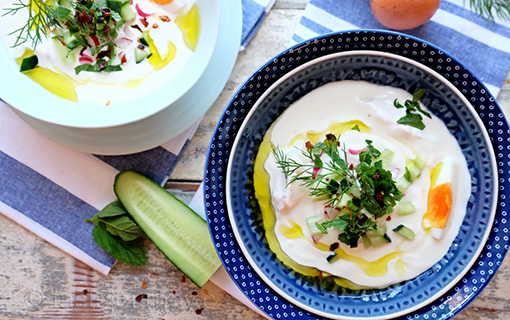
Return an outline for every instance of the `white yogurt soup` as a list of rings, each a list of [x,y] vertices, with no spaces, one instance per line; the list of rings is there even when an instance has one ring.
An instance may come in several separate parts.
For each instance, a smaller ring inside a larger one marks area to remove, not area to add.
[[[471,190],[471,180],[466,161],[456,140],[441,120],[433,115],[429,118],[425,107],[421,105],[423,113],[416,109],[412,113],[422,115],[424,130],[397,122],[406,115],[406,108],[395,108],[394,100],[403,105],[406,100],[413,101],[413,96],[404,90],[360,81],[340,81],[327,84],[312,91],[291,105],[276,121],[266,135],[257,155],[254,176],[255,193],[260,205],[269,246],[285,264],[306,275],[332,277],[342,284],[349,283],[355,287],[381,288],[416,277],[438,262],[449,250],[462,224]],[[344,168],[331,171],[331,163]],[[336,154],[341,160],[335,160]]]
[[[29,8],[23,8],[15,12],[5,11],[18,6],[16,1],[5,0],[0,6],[3,13],[7,13],[0,20],[0,40],[4,46],[9,47],[10,56],[21,64],[23,57],[37,56],[37,66],[23,72],[28,76],[54,94],[68,100],[98,106],[129,101],[159,90],[185,69],[196,47],[200,30],[200,10],[195,0],[91,0],[85,1],[65,0],[46,2],[53,14],[68,9],[69,15],[57,22],[50,23],[49,29],[42,26],[34,27],[41,29],[41,41],[34,45],[31,39],[17,45],[17,36],[26,37],[26,34],[20,34],[17,30],[27,24],[40,9],[41,4],[40,0],[27,0],[22,3],[32,4],[32,18],[29,18]],[[32,37],[36,35],[36,30],[31,30]]]

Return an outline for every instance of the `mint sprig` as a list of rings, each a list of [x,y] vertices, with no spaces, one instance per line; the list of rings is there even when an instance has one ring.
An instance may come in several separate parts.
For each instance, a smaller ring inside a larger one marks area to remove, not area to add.
[[[397,120],[397,123],[414,127],[422,131],[425,127],[425,124],[423,122],[423,117],[420,115],[422,114],[431,119],[431,115],[429,113],[422,109],[418,101],[425,95],[427,89],[421,88],[416,91],[413,96],[412,100],[406,100],[404,105],[400,104],[396,98],[394,101],[394,106],[397,108],[406,108],[406,115]]]
[[[117,200],[108,205],[93,217],[85,220],[95,224],[92,232],[95,242],[114,257],[121,261],[134,266],[143,266],[146,262],[145,252],[140,242],[140,238],[144,233],[131,218],[120,202]]]

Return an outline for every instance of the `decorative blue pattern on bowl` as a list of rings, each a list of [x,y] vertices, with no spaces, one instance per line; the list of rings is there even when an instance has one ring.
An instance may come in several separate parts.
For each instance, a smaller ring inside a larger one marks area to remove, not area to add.
[[[205,200],[210,226],[216,246],[227,270],[238,285],[252,301],[273,318],[316,319],[316,315],[298,308],[296,304],[320,314],[337,318],[365,318],[382,317],[414,311],[402,319],[443,319],[452,317],[470,302],[485,286],[499,266],[508,248],[508,224],[506,218],[504,189],[508,187],[509,166],[508,149],[503,145],[510,140],[508,125],[499,107],[481,83],[457,61],[439,49],[418,39],[390,32],[361,31],[327,35],[304,43],[282,53],[254,74],[242,87],[227,107],[218,125],[210,147],[205,178]],[[415,279],[386,289],[356,292],[320,285],[288,270],[278,262],[264,244],[263,232],[253,212],[255,207],[250,202],[249,169],[258,144],[271,122],[293,101],[321,84],[340,79],[361,79],[402,88],[412,92],[418,87],[425,86],[433,99],[423,102],[438,116],[443,119],[460,144],[471,168],[473,192],[468,209],[468,215],[454,244],[446,256],[431,269]],[[387,52],[409,58],[433,69],[453,84],[472,104],[486,128],[481,128],[473,115],[445,85],[419,68],[391,58],[378,56],[350,56],[328,59],[295,74],[270,93],[265,91],[284,75],[307,62],[338,52],[346,52],[354,50],[367,50]],[[241,125],[257,100],[266,93],[268,95],[251,117],[239,141],[232,165],[231,197],[234,221],[230,221],[226,207],[226,172],[232,147]],[[483,236],[490,226],[493,200],[499,203],[492,231],[481,254],[476,254],[484,245]],[[493,178],[497,175],[500,185],[499,198],[492,198]],[[497,172],[492,171],[490,142],[496,152]],[[248,262],[241,249],[242,245],[249,254],[256,270]],[[235,225],[242,243],[241,247],[234,235],[231,224]],[[460,274],[476,258],[475,263],[460,280]],[[453,286],[441,296],[436,297],[443,287],[449,285]],[[492,142],[486,141],[482,134],[486,129]],[[421,306],[431,297],[438,298],[425,306]]]

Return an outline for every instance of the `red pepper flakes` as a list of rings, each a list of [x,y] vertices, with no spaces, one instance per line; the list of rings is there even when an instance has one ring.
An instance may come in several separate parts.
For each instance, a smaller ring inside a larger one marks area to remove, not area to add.
[[[202,292],[207,295],[208,294],[208,290],[207,289],[203,289]]]
[[[159,26],[156,22],[155,24],[154,22],[153,27],[155,29],[159,28]]]
[[[198,308],[200,309],[196,309],[196,311],[195,311],[197,315],[201,315],[204,309],[205,308]]]
[[[181,278],[181,281],[179,282],[184,283],[185,282],[185,278],[187,278],[183,275]]]
[[[60,43],[65,47],[67,46],[66,42],[60,37],[57,38]]]
[[[386,219],[386,221],[391,221],[391,216],[388,216]]]
[[[159,18],[160,16],[161,21],[166,22],[170,22],[171,20],[168,16],[164,15],[160,15]]]
[[[143,299],[147,299],[148,298],[147,294],[142,294],[138,295],[135,299],[137,302],[141,302]]]
[[[147,282],[146,281],[142,281],[142,287],[146,289],[147,287]]]
[[[149,274],[153,276],[159,276],[159,273],[153,271],[149,271]]]
[[[173,289],[172,294],[175,295],[176,293],[175,289],[174,291]]]

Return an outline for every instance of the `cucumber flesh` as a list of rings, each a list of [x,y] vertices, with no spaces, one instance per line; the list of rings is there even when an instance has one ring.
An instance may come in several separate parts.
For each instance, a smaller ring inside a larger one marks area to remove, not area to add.
[[[210,236],[207,223],[197,214],[186,205],[169,193],[165,189],[146,177],[133,171],[123,171],[116,176],[114,190],[119,200],[139,226],[164,255],[193,282],[201,288],[216,271],[221,264]]]
[[[405,238],[409,240],[414,240],[415,234],[411,229],[406,226],[402,224],[399,225],[392,230]]]
[[[137,64],[144,60],[144,59],[148,57],[149,53],[148,52],[144,50],[139,48],[140,47],[136,47],[135,50],[135,60]]]

